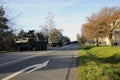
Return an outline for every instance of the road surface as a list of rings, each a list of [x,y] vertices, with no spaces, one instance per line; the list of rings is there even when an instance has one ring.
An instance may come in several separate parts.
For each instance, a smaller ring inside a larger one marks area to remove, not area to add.
[[[66,46],[57,48],[53,48],[45,51],[35,51],[19,52],[13,52],[5,54],[1,54],[0,57],[0,80],[67,80],[69,75],[69,74],[73,59],[74,59],[75,52],[78,48],[78,45],[68,45]],[[71,67],[75,67],[77,66],[73,66]]]

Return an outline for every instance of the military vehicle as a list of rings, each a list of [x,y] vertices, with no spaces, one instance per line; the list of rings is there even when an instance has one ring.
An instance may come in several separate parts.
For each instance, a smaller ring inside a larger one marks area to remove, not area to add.
[[[16,44],[16,49],[19,51],[26,51],[24,50],[28,51],[31,50],[29,51],[34,50],[46,50],[47,49],[48,39],[47,37],[44,37],[42,33],[35,33],[35,31],[34,30],[30,30],[27,34],[27,37],[23,38],[19,38],[15,40]]]

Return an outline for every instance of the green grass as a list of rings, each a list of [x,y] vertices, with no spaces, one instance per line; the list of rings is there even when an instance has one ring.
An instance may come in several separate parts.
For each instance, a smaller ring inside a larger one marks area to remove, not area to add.
[[[7,53],[9,51],[0,51],[0,54]]]
[[[82,46],[82,47],[79,51],[79,56],[78,71],[77,80],[120,80],[120,47],[109,47],[105,46],[107,47],[104,46],[100,47],[86,46]]]

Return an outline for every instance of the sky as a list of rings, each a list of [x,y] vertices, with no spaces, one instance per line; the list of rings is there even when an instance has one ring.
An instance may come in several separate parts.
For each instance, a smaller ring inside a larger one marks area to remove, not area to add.
[[[62,30],[63,35],[68,36],[71,40],[72,41],[76,40],[76,35],[81,33],[81,27],[86,21],[86,17],[90,16],[92,13],[96,13],[97,12],[102,8],[107,6],[110,7],[115,6],[119,6],[120,4],[120,0],[6,0],[4,3],[4,4],[7,14],[9,14],[8,17],[13,18],[15,17],[15,22],[16,28],[20,30],[20,29],[24,29],[26,31],[34,29],[35,30],[39,31],[41,28],[40,26],[45,24],[45,19],[48,15],[49,12],[53,14],[54,14],[54,19],[56,28],[58,29],[62,29],[63,31]]]

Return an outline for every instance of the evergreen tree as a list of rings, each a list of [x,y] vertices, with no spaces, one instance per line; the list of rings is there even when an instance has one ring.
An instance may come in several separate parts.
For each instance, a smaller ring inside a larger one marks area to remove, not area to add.
[[[9,50],[13,49],[14,45],[14,36],[12,28],[11,30],[10,27],[7,25],[9,21],[5,16],[5,11],[3,7],[4,6],[0,6],[0,50]]]

